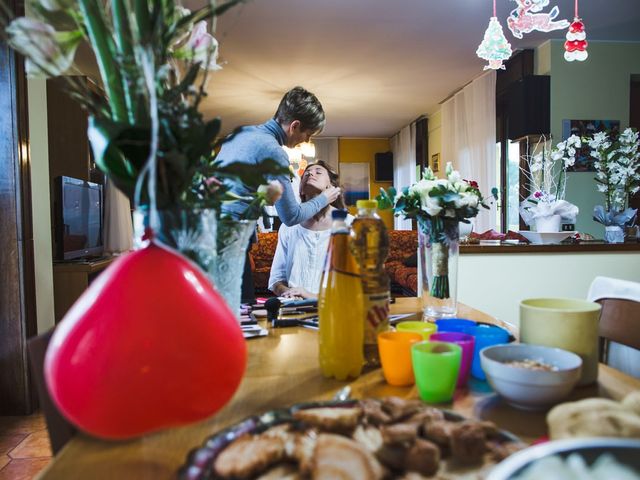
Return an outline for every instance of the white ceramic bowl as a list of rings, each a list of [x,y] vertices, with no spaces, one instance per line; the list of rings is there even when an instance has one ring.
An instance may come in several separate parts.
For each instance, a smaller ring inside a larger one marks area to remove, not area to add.
[[[582,363],[582,359],[574,353],[561,349],[536,345],[522,344],[510,344],[487,347],[480,352],[481,365],[491,386],[510,404],[517,408],[529,410],[540,410],[545,409],[563,400],[572,390],[580,378]],[[504,362],[524,360],[537,360],[556,367],[558,371],[542,371],[510,366]]]
[[[578,453],[590,466],[603,454],[612,455],[619,463],[640,472],[640,440],[634,439],[606,438],[576,438],[549,442],[527,448],[515,453],[504,460],[489,473],[486,480],[508,480],[516,478],[521,475],[526,468],[536,461],[545,458],[555,455],[565,458],[574,453]]]

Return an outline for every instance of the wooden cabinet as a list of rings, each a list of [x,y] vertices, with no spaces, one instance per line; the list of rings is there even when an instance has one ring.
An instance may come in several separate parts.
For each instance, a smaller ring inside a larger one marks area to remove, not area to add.
[[[55,319],[56,324],[62,319],[72,305],[87,288],[92,281],[114,260],[114,256],[94,261],[54,263],[53,269],[54,285]]]

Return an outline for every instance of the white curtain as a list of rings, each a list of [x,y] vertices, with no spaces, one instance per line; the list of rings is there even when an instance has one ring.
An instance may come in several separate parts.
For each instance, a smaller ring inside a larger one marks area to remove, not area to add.
[[[313,138],[313,142],[315,146],[315,160],[321,160],[330,165],[333,170],[337,172],[339,169],[339,155],[338,138]]]
[[[393,153],[394,171],[394,178],[393,185],[398,191],[416,182],[416,133],[415,122],[403,128],[403,129],[391,138],[391,149]],[[394,229],[399,230],[412,230],[412,220],[405,220],[400,217],[394,217]]]
[[[442,104],[442,171],[447,162],[451,162],[465,179],[477,181],[483,194],[488,197],[492,188],[497,187],[496,154],[495,91],[496,75],[495,71],[491,71],[474,80],[451,98]],[[490,229],[498,229],[496,219],[497,202],[494,202],[489,210],[482,209],[474,221],[474,231],[481,233]]]
[[[131,210],[129,199],[105,177],[104,200],[105,198],[104,221],[104,247],[105,253],[119,253],[128,251],[133,248],[133,232]]]

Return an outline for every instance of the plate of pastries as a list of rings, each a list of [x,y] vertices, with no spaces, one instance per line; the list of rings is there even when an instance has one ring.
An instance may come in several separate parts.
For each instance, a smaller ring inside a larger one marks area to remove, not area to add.
[[[238,479],[301,479],[350,479],[367,480],[404,479],[408,480],[431,479],[483,479],[494,465],[526,446],[515,436],[498,428],[491,422],[467,419],[454,412],[431,407],[416,399],[388,398],[338,401],[301,404],[251,417],[206,439],[202,446],[190,452],[178,475],[181,480]]]

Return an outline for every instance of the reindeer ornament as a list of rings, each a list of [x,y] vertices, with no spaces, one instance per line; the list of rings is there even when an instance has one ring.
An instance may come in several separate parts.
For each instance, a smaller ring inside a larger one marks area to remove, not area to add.
[[[535,30],[545,32],[568,28],[570,24],[566,19],[554,21],[560,11],[556,5],[547,13],[540,13],[543,9],[549,5],[549,0],[514,0],[518,6],[512,11],[507,19],[507,24],[513,35],[517,38],[521,39],[525,33],[529,33]]]

